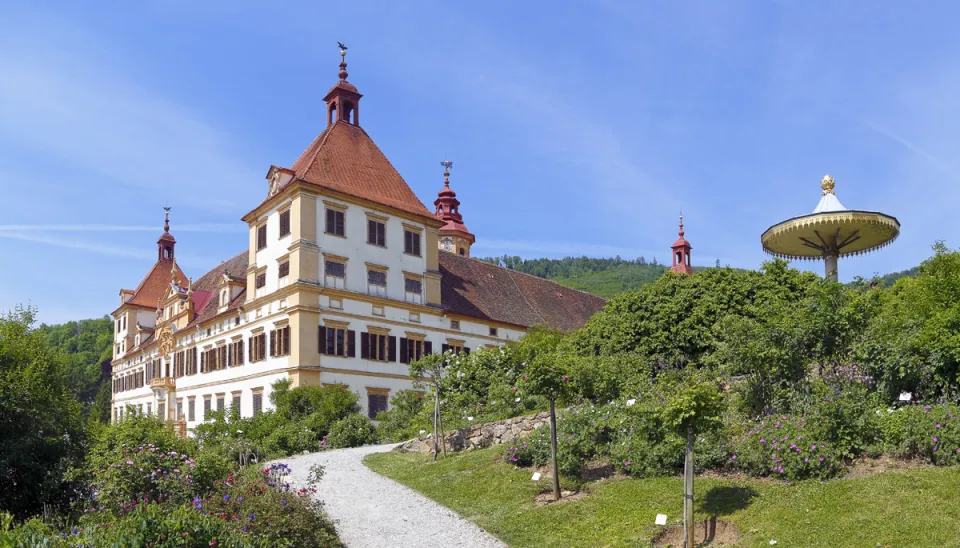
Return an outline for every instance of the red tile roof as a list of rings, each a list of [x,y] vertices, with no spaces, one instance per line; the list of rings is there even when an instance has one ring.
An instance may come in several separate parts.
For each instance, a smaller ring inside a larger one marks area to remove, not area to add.
[[[155,264],[133,292],[133,296],[123,304],[153,308],[157,308],[158,300],[162,298],[171,281],[171,267],[175,266],[177,278],[181,286],[185,286],[188,280],[180,268],[172,260],[162,259]]]
[[[590,317],[605,306],[605,300],[594,295],[566,287],[551,281],[511,270],[492,264],[446,252],[439,251],[439,266],[441,274],[441,306],[447,312],[526,327],[542,324],[564,331],[569,331],[583,326]]]
[[[248,266],[249,256],[249,251],[243,251],[209,271],[195,281],[193,286],[197,315],[186,327],[191,327],[211,320],[220,314],[218,301],[216,297],[222,277],[226,273],[230,279],[245,279]],[[245,287],[232,299],[224,313],[237,310],[245,301]],[[206,297],[198,300],[197,294]]]
[[[412,214],[433,217],[382,152],[362,128],[343,121],[338,121],[320,133],[293,165],[294,180],[300,179],[309,183],[399,209]]]

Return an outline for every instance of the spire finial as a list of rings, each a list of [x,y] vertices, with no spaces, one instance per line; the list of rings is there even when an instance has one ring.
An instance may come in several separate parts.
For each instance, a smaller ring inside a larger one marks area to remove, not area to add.
[[[348,74],[346,69],[347,65],[345,58],[347,51],[348,47],[342,42],[338,41],[338,47],[340,48],[341,62],[339,66],[340,69],[338,75],[341,81],[346,81]]]
[[[165,215],[164,228],[165,233],[169,233],[169,214],[172,208],[168,206],[164,206]]]
[[[444,183],[445,187],[449,188],[449,182],[450,170],[453,166],[453,162],[448,160],[443,160],[440,164],[444,169],[444,176],[445,180]]]
[[[822,178],[821,183],[822,193],[823,195],[830,194],[835,194],[834,190],[835,184],[835,180],[831,175],[827,174]]]

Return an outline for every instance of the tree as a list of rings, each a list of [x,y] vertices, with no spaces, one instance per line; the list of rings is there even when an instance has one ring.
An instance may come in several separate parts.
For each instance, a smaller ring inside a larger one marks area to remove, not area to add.
[[[42,333],[34,328],[35,309],[18,307],[0,318],[0,508],[22,518],[37,513],[48,503],[55,504],[66,502],[71,494],[64,482],[64,473],[69,466],[79,460],[82,452],[84,436],[81,406],[68,380],[61,358],[51,350]]]
[[[434,444],[434,461],[438,458],[441,446],[446,457],[445,440],[440,440],[443,429],[442,422],[441,405],[443,370],[448,360],[454,355],[449,351],[444,354],[429,354],[409,365],[409,375],[415,379],[415,386],[430,385],[434,391],[433,440]]]
[[[532,395],[541,396],[548,399],[550,406],[551,459],[553,472],[553,483],[554,499],[558,501],[561,497],[559,482],[559,472],[557,462],[556,414],[555,407],[557,400],[565,398],[575,392],[571,387],[569,365],[569,360],[576,358],[557,349],[562,335],[561,333],[547,328],[538,327],[531,330],[517,347],[517,354],[521,360],[517,389]]]
[[[715,383],[709,382],[696,373],[691,373],[690,377],[684,382],[682,387],[670,398],[661,410],[663,423],[672,428],[679,434],[686,437],[686,443],[684,469],[684,510],[685,548],[694,548],[694,441],[697,434],[705,432],[721,424],[722,398]]]

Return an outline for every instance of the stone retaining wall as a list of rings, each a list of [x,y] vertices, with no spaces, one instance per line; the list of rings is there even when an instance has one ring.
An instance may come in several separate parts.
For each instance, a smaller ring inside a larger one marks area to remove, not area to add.
[[[539,427],[549,427],[549,412],[542,412],[537,414],[517,417],[501,421],[475,425],[445,432],[443,436],[448,451],[459,451],[485,448],[493,445],[511,443],[514,439],[526,437]],[[395,450],[408,452],[429,453],[433,451],[433,438],[432,434],[411,440],[398,446]]]

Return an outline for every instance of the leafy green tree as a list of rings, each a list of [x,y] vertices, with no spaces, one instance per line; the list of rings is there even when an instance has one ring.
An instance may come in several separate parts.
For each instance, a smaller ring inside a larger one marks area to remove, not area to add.
[[[415,386],[430,386],[433,390],[434,403],[433,424],[434,460],[438,458],[441,448],[446,456],[445,440],[441,440],[443,429],[441,404],[443,396],[443,382],[444,370],[448,361],[456,356],[451,351],[444,354],[429,354],[419,360],[409,364],[409,375],[415,379]]]
[[[909,392],[926,400],[945,399],[957,400],[960,395],[960,286],[960,252],[948,249],[941,241],[933,247],[934,255],[922,263],[917,276],[900,278],[894,285],[879,296],[878,312],[856,348],[856,355],[873,376],[879,389],[889,398],[895,398],[901,391]]]
[[[576,392],[571,382],[570,373],[570,361],[577,359],[573,355],[558,351],[558,345],[562,336],[558,331],[540,327],[531,330],[515,351],[521,360],[517,383],[517,389],[526,393],[546,398],[549,402],[551,447],[551,459],[553,474],[553,483],[554,499],[558,501],[561,497],[557,459],[557,447],[556,402],[573,396]]]
[[[35,309],[18,307],[0,318],[0,509],[20,517],[39,512],[45,503],[57,504],[65,502],[71,493],[64,483],[64,471],[81,457],[84,435],[81,405],[76,399],[64,367],[56,352],[51,350],[43,334],[34,328]]]
[[[112,356],[113,330],[113,320],[106,316],[102,318],[72,321],[56,325],[42,324],[37,330],[46,340],[52,352],[59,354],[64,363],[66,378],[77,394],[77,399],[87,407],[93,403],[103,383],[109,384],[109,379],[103,379],[101,375],[101,363],[110,360]]]
[[[666,402],[662,409],[663,424],[673,429],[679,434],[686,437],[684,472],[684,511],[685,547],[694,548],[694,443],[696,436],[722,424],[723,400],[715,383],[707,381],[701,376],[692,373],[680,389]]]

